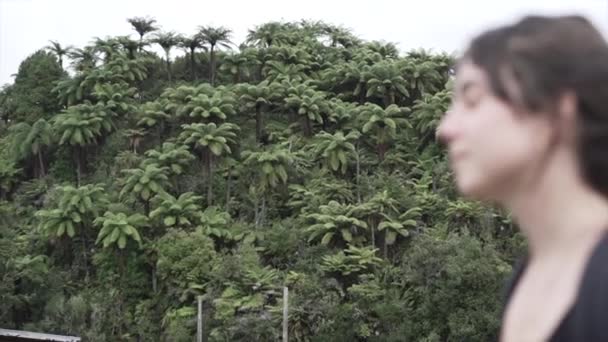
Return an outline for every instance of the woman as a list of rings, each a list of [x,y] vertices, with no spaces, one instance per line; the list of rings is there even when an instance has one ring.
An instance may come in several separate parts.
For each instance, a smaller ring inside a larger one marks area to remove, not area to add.
[[[551,17],[529,16],[513,25],[491,30],[474,39],[458,64],[452,105],[438,128],[439,138],[447,144],[450,162],[459,191],[465,196],[499,204],[511,211],[528,242],[528,253],[514,273],[508,288],[500,335],[501,341],[512,342],[539,341],[608,341],[608,45],[601,35],[586,19],[578,16]]]

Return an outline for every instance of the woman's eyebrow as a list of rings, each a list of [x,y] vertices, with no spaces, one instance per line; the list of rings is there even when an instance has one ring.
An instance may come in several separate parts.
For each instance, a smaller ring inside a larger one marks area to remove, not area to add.
[[[473,81],[472,81],[468,80],[470,81],[465,81],[461,84],[457,85],[455,89],[455,93],[457,93],[460,95],[467,93],[471,89],[477,86],[477,84]]]

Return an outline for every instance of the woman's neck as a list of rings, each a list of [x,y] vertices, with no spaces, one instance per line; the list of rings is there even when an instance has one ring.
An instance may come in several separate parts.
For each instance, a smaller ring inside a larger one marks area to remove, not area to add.
[[[514,194],[506,204],[513,214],[522,231],[528,239],[530,256],[536,258],[550,257],[559,254],[565,254],[569,251],[597,240],[599,234],[608,229],[608,201],[598,193],[585,184],[573,168],[555,165],[548,167],[539,181]]]

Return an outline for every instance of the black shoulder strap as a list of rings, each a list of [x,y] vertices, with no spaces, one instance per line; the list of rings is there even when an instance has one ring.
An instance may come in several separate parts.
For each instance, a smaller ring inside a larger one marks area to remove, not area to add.
[[[513,293],[515,287],[518,283],[526,267],[527,263],[527,256],[524,256],[517,262],[513,268],[513,272],[506,282],[506,286],[504,287],[503,294],[503,304],[502,313],[504,317],[504,311]]]
[[[573,334],[573,341],[584,341],[589,342],[604,341],[608,341],[608,234],[605,234],[601,241],[593,252],[586,269],[583,277],[578,300],[573,311],[573,317],[571,330]]]

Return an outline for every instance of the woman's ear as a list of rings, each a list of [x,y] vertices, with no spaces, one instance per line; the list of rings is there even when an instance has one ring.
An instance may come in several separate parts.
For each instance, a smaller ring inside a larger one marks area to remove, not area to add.
[[[561,93],[557,100],[556,107],[555,106],[556,111],[555,126],[557,138],[563,141],[570,143],[574,142],[576,138],[576,125],[578,113],[578,98],[574,91],[569,90]]]
[[[578,102],[578,97],[573,91],[569,90],[561,93],[558,99],[557,104],[557,113],[560,121],[565,121],[568,125],[572,124],[576,121]]]

